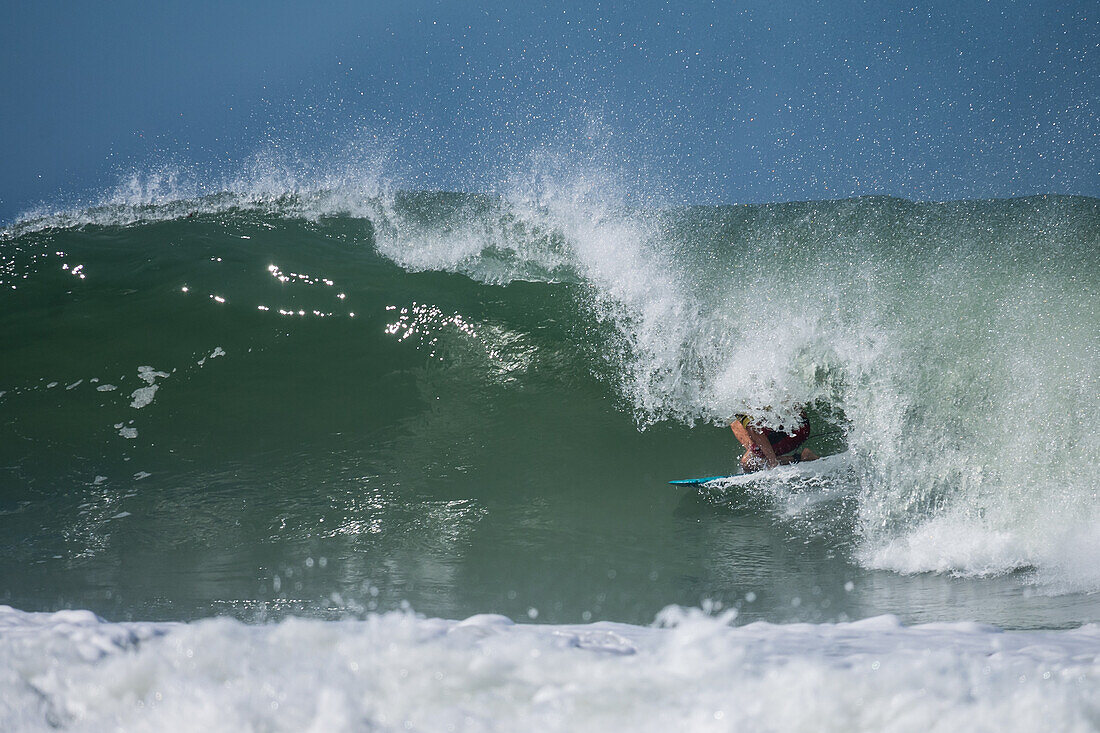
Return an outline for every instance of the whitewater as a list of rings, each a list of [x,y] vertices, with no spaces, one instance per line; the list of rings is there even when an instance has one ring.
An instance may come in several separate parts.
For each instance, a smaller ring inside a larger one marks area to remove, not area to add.
[[[173,179],[135,179],[91,205],[29,213],[0,233],[0,554],[0,728],[18,730],[1031,730],[1100,728],[1100,503],[1096,456],[1100,446],[1100,200],[1062,196],[927,204],[883,197],[750,206],[661,206],[607,193],[594,178],[511,183],[486,194],[410,191],[347,175],[302,183],[285,173],[191,187]],[[849,452],[844,470],[804,480],[767,479],[744,491],[683,491],[666,480],[735,470],[729,418],[743,412],[776,426],[807,405],[818,453]]]
[[[1008,632],[966,623],[902,627],[892,616],[834,625],[756,623],[731,629],[728,618],[670,607],[660,615],[660,629],[605,622],[582,625],[517,625],[505,617],[484,615],[453,622],[393,612],[355,621],[289,620],[277,625],[246,625],[225,618],[186,624],[108,624],[85,612],[28,614],[0,607],[0,633],[5,689],[0,716],[7,729],[30,730],[446,730],[464,731],[545,730],[979,731],[1094,730],[1098,723],[1097,673],[1100,668],[1100,629],[1095,624],[1065,632]]]

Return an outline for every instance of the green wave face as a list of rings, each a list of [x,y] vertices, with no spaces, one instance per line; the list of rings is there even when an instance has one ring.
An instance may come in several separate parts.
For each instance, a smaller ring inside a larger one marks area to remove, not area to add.
[[[934,204],[878,199],[757,206],[643,210],[564,196],[545,200],[445,193],[323,191],[265,198],[233,195],[99,208],[23,221],[4,232],[0,245],[0,548],[10,560],[9,602],[27,609],[70,603],[112,615],[163,616],[391,607],[407,600],[424,613],[453,617],[486,610],[547,620],[649,620],[663,604],[712,598],[772,620],[836,618],[927,606],[924,584],[976,576],[961,592],[970,615],[1010,625],[1059,624],[1092,613],[1055,601],[989,601],[988,586],[1019,588],[1030,582],[1071,597],[1100,588],[1097,478],[1100,304],[1100,201],[1068,197]],[[739,412],[777,423],[809,404],[818,452],[852,451],[851,472],[804,486],[764,486],[751,496],[706,497],[667,488],[667,479],[734,471],[737,457],[725,422]],[[918,619],[950,617],[949,606],[932,604]],[[869,579],[877,589],[862,597],[844,584]]]

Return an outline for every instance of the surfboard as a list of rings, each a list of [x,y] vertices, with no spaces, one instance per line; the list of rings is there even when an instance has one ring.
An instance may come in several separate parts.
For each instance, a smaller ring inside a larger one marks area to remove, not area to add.
[[[704,486],[723,487],[745,485],[763,481],[787,481],[835,472],[847,467],[849,462],[848,452],[841,453],[811,461],[801,462],[755,472],[730,475],[672,480],[669,484],[681,486]]]
[[[690,486],[703,485],[715,481],[736,478],[740,476],[749,474],[738,474],[729,476],[715,476],[696,478],[672,480],[668,481],[668,484]]]

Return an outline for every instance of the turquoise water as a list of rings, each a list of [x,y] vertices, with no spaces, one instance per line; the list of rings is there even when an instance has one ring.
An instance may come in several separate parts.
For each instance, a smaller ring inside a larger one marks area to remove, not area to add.
[[[568,192],[540,197],[328,190],[179,197],[26,218],[3,232],[0,255],[0,602],[28,611],[86,608],[110,620],[188,620],[223,614],[250,621],[298,616],[334,618],[409,607],[430,617],[456,619],[487,612],[534,623],[649,622],[668,604],[740,609],[739,621],[831,622],[895,613],[903,622],[978,621],[1009,628],[1063,628],[1100,620],[1100,501],[1097,497],[1100,201],[1070,196],[928,205],[888,199],[665,209],[601,203]],[[779,420],[802,404],[810,405],[814,451],[852,453],[852,470],[827,479],[720,493],[671,488],[668,479],[733,472],[738,457],[725,420],[739,411]]]

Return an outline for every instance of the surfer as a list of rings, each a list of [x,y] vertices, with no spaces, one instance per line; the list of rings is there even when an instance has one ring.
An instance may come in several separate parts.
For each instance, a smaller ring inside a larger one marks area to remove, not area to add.
[[[799,449],[809,436],[810,426],[804,409],[800,414],[800,424],[791,432],[786,431],[782,425],[776,431],[757,424],[748,415],[739,415],[730,425],[735,436],[746,450],[740,460],[743,471],[747,473],[800,461],[812,461],[820,457],[808,448]]]

